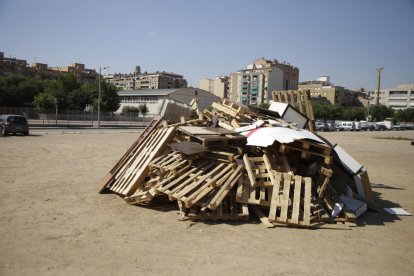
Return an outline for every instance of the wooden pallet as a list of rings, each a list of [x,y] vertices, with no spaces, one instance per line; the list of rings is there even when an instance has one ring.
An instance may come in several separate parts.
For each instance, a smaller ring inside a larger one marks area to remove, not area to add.
[[[155,130],[139,145],[137,149],[124,164],[117,174],[114,175],[114,181],[110,188],[111,191],[118,194],[126,196],[131,196],[143,182],[149,171],[149,164],[165,150],[168,144],[174,136],[176,131],[176,127],[169,127],[165,128],[160,128]]]
[[[154,132],[162,120],[162,117],[156,116],[143,131],[138,138],[127,151],[114,166],[110,171],[103,179],[101,183],[99,184],[100,188],[99,193],[103,192],[109,187],[113,184],[114,177],[124,166],[129,159],[136,153],[140,146],[147,138],[150,134]]]
[[[195,141],[199,143],[205,147],[210,147],[227,145],[232,146],[244,146],[248,138],[234,131],[221,128],[204,127],[186,126],[182,126],[178,128],[179,135],[180,135],[189,137],[186,139],[190,141]]]
[[[312,183],[311,178],[296,175],[296,176],[286,173],[275,173],[275,177],[276,181],[271,198],[271,202],[268,221],[291,225],[304,226],[310,226],[311,222],[311,209],[312,187]]]
[[[273,187],[271,186],[251,186],[249,179],[244,175],[238,182],[236,198],[237,202],[242,203],[257,205],[270,207],[271,203],[271,198]]]
[[[171,197],[184,203],[185,207],[190,208],[199,202],[204,198],[208,196],[217,188],[222,185],[230,178],[235,174],[235,164],[228,164],[220,163],[206,174],[201,176],[198,180],[185,187],[179,191],[171,195]]]
[[[272,95],[273,101],[285,103],[289,104],[294,107],[299,109],[300,113],[306,116],[309,120],[308,126],[310,131],[316,132],[315,122],[312,104],[310,100],[310,90],[290,90],[286,91],[272,91]]]
[[[157,158],[149,164],[149,165],[150,170],[156,170],[158,171],[160,175],[164,175],[166,173],[171,173],[175,175],[177,174],[177,170],[183,167],[184,165],[193,163],[192,162],[192,160],[185,159],[181,153],[177,152],[171,152],[171,153],[164,155],[162,155]]]
[[[279,153],[285,154],[289,154],[293,151],[299,152],[301,158],[306,159],[310,159],[314,158],[322,160],[324,164],[330,165],[333,161],[333,157],[331,154],[332,148],[326,145],[303,140],[298,140],[294,142],[287,144],[281,144],[279,148]]]
[[[206,210],[207,208],[210,210],[215,210],[220,206],[223,201],[228,195],[238,181],[241,177],[243,173],[243,166],[239,165],[232,173],[230,176],[218,190],[209,198],[203,202],[202,206],[202,210]]]
[[[268,157],[267,154],[263,154],[263,156],[259,157],[249,157],[246,153],[243,157],[244,164],[247,172],[251,187],[272,187],[273,185],[271,180],[272,176],[270,172],[273,169]]]
[[[204,160],[196,163],[192,165],[187,165],[183,167],[178,171],[176,175],[171,175],[165,178],[153,187],[160,193],[164,193],[168,195],[172,195],[184,188],[186,186],[192,183],[198,179],[202,175],[211,170],[217,164],[213,162],[207,162]]]
[[[248,108],[245,107],[237,104],[227,99],[223,99],[218,103],[214,102],[212,105],[213,108],[229,116],[238,120],[240,120],[240,115],[244,114],[244,113],[248,112]]]
[[[214,211],[208,212],[203,211],[198,213],[189,213],[187,217],[191,220],[214,221],[234,221],[249,220],[249,210],[247,204],[240,203],[236,202],[235,193],[230,193],[225,196],[220,204],[216,207]]]

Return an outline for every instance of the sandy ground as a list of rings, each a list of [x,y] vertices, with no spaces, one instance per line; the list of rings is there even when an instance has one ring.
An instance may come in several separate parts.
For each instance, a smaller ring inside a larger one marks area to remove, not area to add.
[[[138,133],[128,130],[71,131],[57,130],[53,131],[33,131],[30,137],[16,136],[0,138],[0,275],[215,275],[356,275],[414,275],[414,217],[397,217],[392,215],[367,212],[359,220],[358,225],[344,225],[328,229],[310,230],[278,227],[269,230],[253,219],[248,223],[195,223],[178,221],[178,211],[173,208],[152,209],[126,205],[120,197],[112,194],[101,195],[97,193],[99,182],[136,138]],[[408,140],[378,139],[373,137],[408,137],[414,140],[414,131],[399,132],[331,133],[322,134],[332,142],[340,145],[367,168],[375,192],[385,207],[400,206],[414,214],[414,148]]]

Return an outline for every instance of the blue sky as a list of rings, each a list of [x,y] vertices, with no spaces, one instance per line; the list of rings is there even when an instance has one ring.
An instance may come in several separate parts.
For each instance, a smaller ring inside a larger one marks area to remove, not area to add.
[[[333,83],[352,89],[360,87],[373,90],[376,86],[376,67],[383,66],[382,88],[390,88],[400,83],[414,83],[414,0],[301,0],[280,1],[260,0],[204,0],[135,0],[102,1],[86,0],[0,0],[0,50],[7,56],[26,59],[29,63],[42,62],[52,66],[64,66],[74,62],[84,63],[89,68],[111,66],[105,73],[131,73],[136,65],[140,65],[143,71],[167,71],[182,74],[192,86],[198,86],[199,79],[207,77],[213,78],[243,69],[255,59],[262,57],[288,62],[300,69],[300,81],[316,79],[322,75],[330,75]]]

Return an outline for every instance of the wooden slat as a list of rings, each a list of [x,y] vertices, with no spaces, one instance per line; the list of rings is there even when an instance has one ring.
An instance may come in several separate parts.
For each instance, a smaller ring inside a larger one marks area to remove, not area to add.
[[[310,225],[311,214],[310,212],[311,196],[311,192],[312,182],[311,178],[307,177],[303,180],[305,180],[305,189],[304,200],[303,213],[304,211],[303,218],[303,223],[306,225]]]
[[[245,166],[251,186],[253,187],[255,183],[254,174],[254,173],[251,166],[250,161],[247,154],[246,153],[243,157],[244,162]]]
[[[294,195],[293,202],[293,206],[291,220],[292,223],[297,224],[299,223],[299,212],[301,196],[302,177],[297,175],[295,177]]]
[[[280,187],[282,180],[282,175],[279,173],[275,172],[274,179],[274,184],[272,192],[270,209],[269,213],[269,217],[268,217],[270,221],[276,221],[277,209],[280,205],[280,197],[279,195]]]
[[[260,220],[265,227],[269,228],[273,228],[276,226],[270,222],[261,209],[257,206],[251,206],[253,210],[256,215]]]
[[[288,210],[289,196],[290,190],[291,176],[290,174],[284,173],[283,175],[284,179],[284,183],[282,200],[281,207],[280,221],[285,222],[287,222],[288,216]]]
[[[220,204],[237,182],[240,178],[242,173],[243,167],[244,166],[239,165],[234,171],[232,175],[220,189],[210,202],[209,201],[208,207],[209,209],[214,210]]]

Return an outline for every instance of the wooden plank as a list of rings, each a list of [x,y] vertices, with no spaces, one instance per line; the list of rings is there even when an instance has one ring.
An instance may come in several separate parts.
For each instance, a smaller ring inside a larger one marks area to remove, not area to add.
[[[303,115],[307,115],[304,113],[303,107],[302,96],[300,92],[298,90],[297,93],[298,91],[297,96],[297,100],[296,102],[299,108],[300,113],[305,114]]]
[[[277,208],[279,208],[280,204],[280,198],[279,194],[281,182],[282,180],[282,175],[279,173],[275,172],[274,179],[274,184],[272,192],[270,209],[269,213],[269,217],[268,217],[270,221],[276,221]]]
[[[360,175],[365,195],[365,198],[367,202],[371,203],[375,203],[375,200],[368,174],[366,170],[364,170]]]
[[[312,181],[310,177],[306,177],[304,178],[305,182],[305,192],[304,196],[303,217],[303,221],[304,225],[310,225],[311,214],[310,210],[311,206],[311,195]]]
[[[260,220],[263,225],[268,228],[273,228],[276,226],[270,222],[261,209],[257,206],[251,206],[251,207],[256,215]]]
[[[226,114],[234,118],[235,118],[239,119],[238,112],[235,110],[231,108],[224,106],[221,104],[214,102],[213,101],[212,106],[213,108]]]
[[[240,178],[242,174],[243,166],[239,165],[234,171],[230,178],[222,186],[215,196],[213,198],[208,205],[208,209],[214,210],[220,204],[237,182]]]
[[[290,188],[291,180],[291,175],[286,173],[283,174],[284,181],[283,194],[282,196],[281,209],[280,219],[277,221],[286,222],[287,222],[288,216],[288,209]]]
[[[288,92],[290,99],[290,105],[293,107],[295,107],[295,99],[294,101],[295,97],[293,91],[289,90]]]
[[[248,177],[250,181],[250,185],[253,187],[255,183],[254,173],[251,166],[250,161],[247,154],[244,154],[243,158],[245,166],[248,176]]]
[[[294,195],[292,212],[291,221],[294,224],[298,224],[299,222],[299,212],[301,196],[302,177],[298,175],[296,175],[295,178]]]

